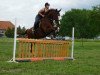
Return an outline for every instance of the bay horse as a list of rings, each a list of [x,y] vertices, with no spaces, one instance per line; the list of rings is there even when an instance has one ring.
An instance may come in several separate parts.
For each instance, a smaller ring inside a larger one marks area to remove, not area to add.
[[[39,24],[39,28],[37,28],[34,32],[32,28],[26,30],[25,34],[26,34],[29,39],[33,39],[32,38],[36,39],[40,39],[45,37],[51,34],[52,32],[55,36],[56,33],[55,33],[57,30],[59,26],[59,18],[61,9],[59,10],[55,9],[51,9],[44,15],[46,16],[42,18]],[[32,46],[33,46],[31,42],[31,48],[30,52],[32,53]],[[56,25],[56,26],[55,27],[55,25]],[[35,43],[34,44],[35,46]]]
[[[37,39],[40,39],[45,37],[51,33],[54,33],[57,29],[57,28],[59,25],[59,18],[61,9],[59,10],[55,9],[51,9],[44,15],[46,16],[42,18],[39,24],[39,29],[38,27],[35,31],[31,28],[26,30],[25,34],[28,36],[26,37],[30,39],[31,38]],[[54,27],[54,25],[55,24],[58,26]]]

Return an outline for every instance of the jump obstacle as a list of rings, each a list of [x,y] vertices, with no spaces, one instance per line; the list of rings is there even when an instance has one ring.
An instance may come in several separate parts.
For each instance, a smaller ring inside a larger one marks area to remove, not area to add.
[[[55,60],[59,60],[72,59],[73,61],[74,57],[73,56],[74,52],[73,54],[74,48],[74,26],[72,29],[72,38],[71,42],[70,40],[65,41],[59,40],[44,40],[40,39],[42,40],[29,39],[21,38],[17,39],[16,36],[17,28],[15,23],[15,27],[14,42],[13,57],[10,61],[10,62],[23,61],[36,61],[50,59]],[[18,39],[18,50],[16,47],[16,42]],[[71,44],[71,49],[69,49],[70,47]]]
[[[46,59],[61,60],[68,59],[69,54],[67,53],[69,53],[69,49],[70,41],[65,41],[51,40],[41,40],[27,39],[18,39],[19,43],[19,49],[15,52],[17,52],[17,55],[16,60],[19,61],[31,61],[46,60]]]

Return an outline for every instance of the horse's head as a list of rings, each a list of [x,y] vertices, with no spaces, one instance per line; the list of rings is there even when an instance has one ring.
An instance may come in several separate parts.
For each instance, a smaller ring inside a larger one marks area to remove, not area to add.
[[[55,9],[51,9],[46,13],[49,18],[54,21],[55,21],[56,24],[59,25],[59,18],[61,9],[59,10]]]

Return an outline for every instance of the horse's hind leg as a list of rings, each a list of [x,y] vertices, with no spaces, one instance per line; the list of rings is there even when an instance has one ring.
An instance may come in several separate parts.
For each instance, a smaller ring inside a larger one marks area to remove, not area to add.
[[[32,53],[32,42],[31,44],[31,48],[30,52]]]
[[[34,56],[35,58],[35,53],[34,55],[35,50],[35,46],[36,44],[35,43],[31,43],[31,47],[30,52],[33,58]]]

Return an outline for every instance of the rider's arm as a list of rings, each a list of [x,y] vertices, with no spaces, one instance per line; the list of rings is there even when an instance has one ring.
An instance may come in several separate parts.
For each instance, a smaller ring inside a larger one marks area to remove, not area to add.
[[[42,9],[37,13],[40,15],[43,17],[45,16],[41,13],[44,12],[44,9]]]

